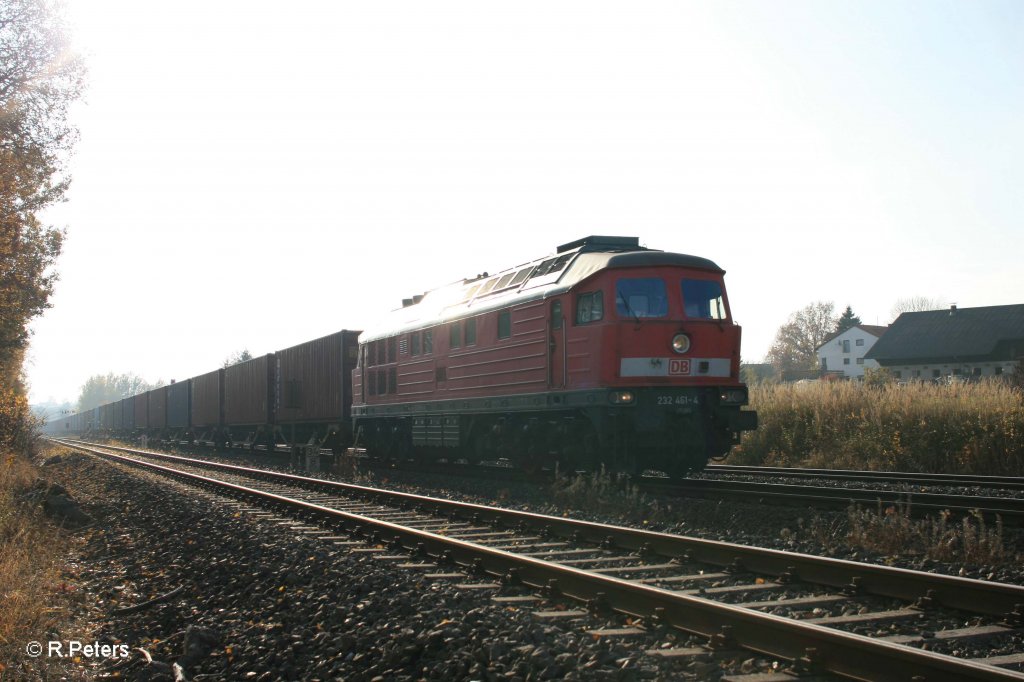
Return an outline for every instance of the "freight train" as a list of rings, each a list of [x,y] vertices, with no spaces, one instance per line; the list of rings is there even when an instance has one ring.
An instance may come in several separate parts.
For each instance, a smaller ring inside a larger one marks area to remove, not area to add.
[[[674,476],[703,468],[708,460],[724,456],[745,431],[756,428],[757,413],[747,408],[747,389],[739,379],[741,330],[732,320],[721,268],[708,259],[640,247],[638,238],[591,236],[560,246],[555,253],[494,274],[484,273],[408,299],[379,326],[363,332],[344,331],[48,423],[47,433],[123,435],[228,448],[285,450],[309,444],[337,451],[355,445],[373,456],[393,460],[506,460],[527,470],[560,467],[564,470],[662,471]]]

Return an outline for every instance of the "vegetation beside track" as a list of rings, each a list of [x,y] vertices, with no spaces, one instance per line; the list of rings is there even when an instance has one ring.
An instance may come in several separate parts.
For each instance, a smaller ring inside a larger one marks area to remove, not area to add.
[[[67,557],[67,542],[56,525],[44,515],[38,500],[29,494],[38,479],[39,471],[27,458],[4,451],[0,456],[0,603],[4,604],[0,612],[0,679],[4,673],[5,665],[17,662],[27,663],[25,647],[29,641],[46,641],[48,633],[55,631],[66,618],[64,610],[56,605],[71,588],[63,580],[62,573]],[[46,662],[40,658],[40,666]]]
[[[1008,564],[1018,565],[1022,557],[1006,545],[1002,523],[987,524],[983,516],[976,514],[956,520],[948,513],[916,519],[911,516],[910,504],[888,505],[880,503],[874,508],[851,505],[845,515],[815,516],[807,523],[800,519],[795,532],[798,538],[810,540],[828,551],[845,548],[860,549],[879,554],[896,557],[923,557],[933,561],[953,564],[998,566]],[[785,540],[795,533],[785,528],[781,534]]]
[[[927,383],[874,385],[850,382],[821,382],[806,384],[764,384],[751,387],[750,400],[759,417],[758,430],[746,433],[742,442],[725,461],[730,464],[766,465],[1019,476],[1024,475],[1024,400],[1019,390],[1000,382],[987,382],[940,385]]]

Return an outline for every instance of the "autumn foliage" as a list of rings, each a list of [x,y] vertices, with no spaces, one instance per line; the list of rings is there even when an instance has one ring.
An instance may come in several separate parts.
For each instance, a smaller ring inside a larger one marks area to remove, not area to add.
[[[81,93],[84,70],[80,62],[68,49],[69,40],[60,14],[49,0],[6,0],[0,4],[0,453],[24,447],[28,416],[21,371],[22,362],[29,335],[29,322],[48,307],[56,277],[53,267],[62,247],[63,232],[40,222],[40,211],[62,200],[70,182],[64,167],[77,135],[68,118],[69,106]]]

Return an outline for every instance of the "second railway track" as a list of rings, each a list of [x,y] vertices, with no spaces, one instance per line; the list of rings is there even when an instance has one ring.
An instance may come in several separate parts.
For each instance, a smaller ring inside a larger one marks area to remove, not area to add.
[[[656,627],[674,627],[706,637],[709,647],[746,649],[793,662],[795,667],[857,679],[980,680],[1024,679],[1023,673],[1004,668],[1024,665],[1019,628],[1024,624],[1024,587],[905,570],[705,540],[433,498],[149,452],[63,443],[103,457],[115,458],[230,495],[290,512],[358,542],[367,540],[419,555],[419,560],[527,585],[545,594],[574,599],[592,609],[614,609]],[[967,641],[992,643],[984,660],[967,660],[935,652],[952,651]],[[133,452],[134,458],[113,454],[112,450]]]

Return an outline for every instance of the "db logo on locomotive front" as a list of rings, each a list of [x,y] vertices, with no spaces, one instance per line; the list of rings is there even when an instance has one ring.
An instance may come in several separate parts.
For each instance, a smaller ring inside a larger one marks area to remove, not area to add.
[[[690,359],[671,359],[669,362],[669,366],[668,371],[669,375],[690,375]]]

